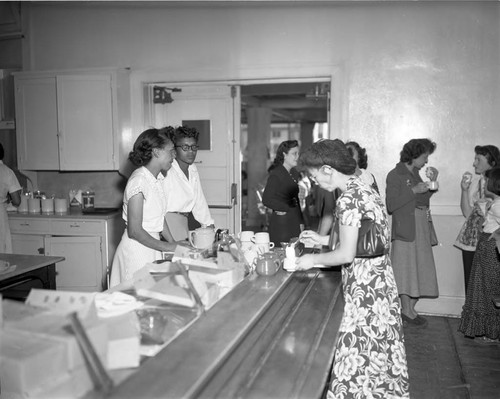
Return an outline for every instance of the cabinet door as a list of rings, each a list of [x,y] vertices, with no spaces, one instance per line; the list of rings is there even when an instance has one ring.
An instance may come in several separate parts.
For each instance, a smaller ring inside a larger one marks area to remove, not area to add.
[[[51,236],[46,241],[46,256],[64,256],[65,260],[56,264],[56,288],[61,290],[84,291],[102,291],[103,268],[101,250],[101,237],[68,237],[70,236],[61,237]]]
[[[58,132],[56,88],[56,77],[34,77],[32,78],[15,78],[16,128],[18,160],[18,169],[37,170],[59,170]]]
[[[61,170],[111,170],[115,168],[114,150],[113,145],[114,141],[113,120],[113,95],[111,74],[99,74],[95,75],[57,75],[58,121],[60,138],[59,143]]]
[[[17,254],[28,255],[43,255],[45,251],[44,250],[44,235],[15,234],[11,234],[12,240],[13,253]]]

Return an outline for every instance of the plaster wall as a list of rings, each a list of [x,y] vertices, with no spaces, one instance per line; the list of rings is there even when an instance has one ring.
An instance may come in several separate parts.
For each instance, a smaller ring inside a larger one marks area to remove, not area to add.
[[[459,179],[464,170],[471,170],[475,144],[500,144],[497,129],[497,117],[500,103],[499,80],[499,5],[496,1],[418,2],[293,2],[286,3],[240,2],[195,3],[149,2],[37,2],[23,3],[25,38],[23,42],[23,68],[37,70],[112,67],[130,67],[132,79],[132,116],[136,135],[144,128],[141,84],[145,82],[218,81],[313,77],[329,77],[332,81],[332,137],[355,140],[368,149],[370,170],[375,174],[383,192],[385,188],[385,176],[398,160],[402,145],[412,137],[430,137],[439,144],[429,163],[440,170],[440,191],[433,197],[432,207],[442,246],[435,249],[438,264],[442,297],[451,297],[452,312],[456,314],[463,296],[458,283],[449,284],[448,277],[452,274],[460,276],[459,251],[451,246],[463,220],[459,210]],[[57,181],[58,173],[39,173],[40,181]],[[74,173],[69,175],[73,186],[86,179],[85,174]],[[103,173],[99,184],[113,183],[116,176],[112,173]],[[438,303],[432,300],[429,310]]]

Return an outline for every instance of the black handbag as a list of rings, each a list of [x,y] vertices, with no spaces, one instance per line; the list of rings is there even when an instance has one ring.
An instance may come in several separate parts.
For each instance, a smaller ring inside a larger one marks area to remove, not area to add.
[[[382,240],[383,234],[382,227],[378,224],[374,223],[372,219],[367,218],[361,220],[361,226],[359,230],[356,251],[356,257],[361,258],[370,258],[385,255],[389,253],[389,246]],[[339,239],[339,224],[337,218],[332,228],[329,246],[332,250],[338,245]]]

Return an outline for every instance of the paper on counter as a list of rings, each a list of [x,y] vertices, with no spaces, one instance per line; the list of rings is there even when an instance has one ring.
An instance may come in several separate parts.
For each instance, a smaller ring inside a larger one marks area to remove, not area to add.
[[[133,296],[118,291],[114,292],[108,293],[104,292],[95,294],[95,302],[98,314],[99,317],[103,318],[121,315],[136,309],[142,306],[143,302],[139,301]]]

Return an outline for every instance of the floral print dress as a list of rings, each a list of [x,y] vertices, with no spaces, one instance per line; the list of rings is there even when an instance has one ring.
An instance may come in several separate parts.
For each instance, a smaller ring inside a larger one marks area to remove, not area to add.
[[[398,292],[389,255],[372,258],[355,258],[352,264],[342,266],[342,281],[345,306],[336,347],[328,398],[409,398],[409,382]],[[369,218],[382,226],[388,247],[390,236],[387,214],[382,200],[375,190],[354,176],[349,182],[346,190],[337,201],[336,215],[341,225],[360,226],[360,219]]]

